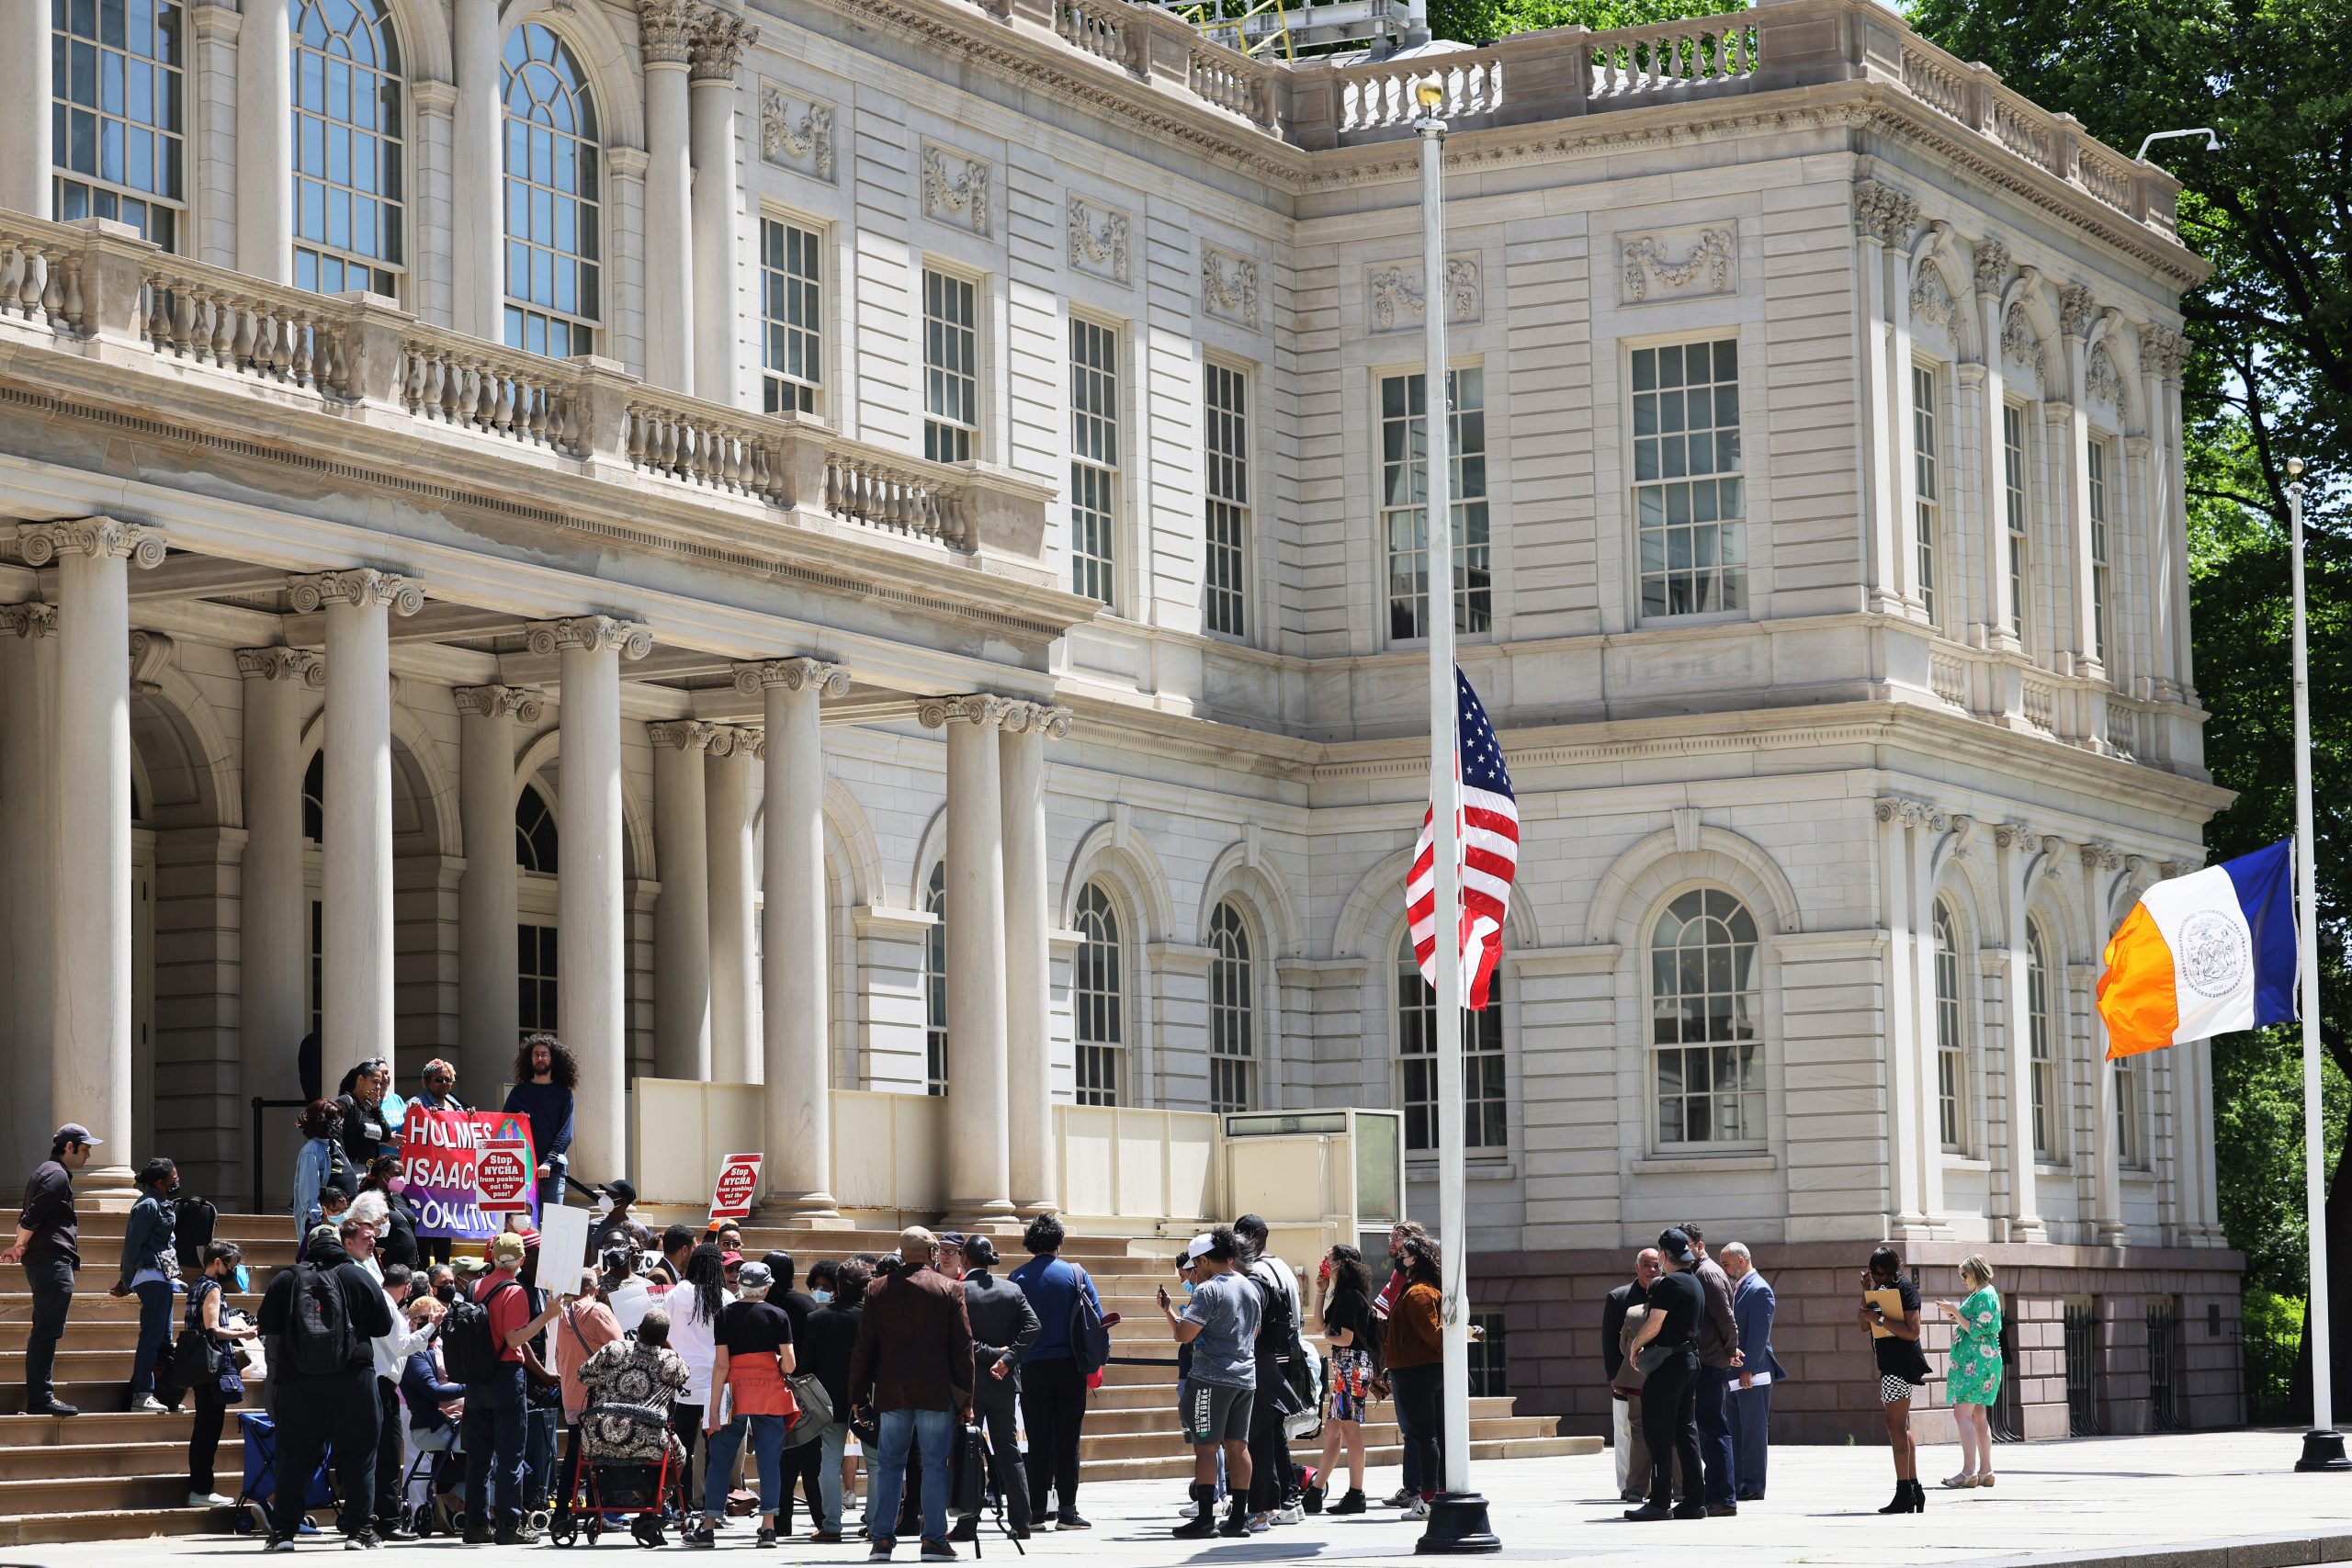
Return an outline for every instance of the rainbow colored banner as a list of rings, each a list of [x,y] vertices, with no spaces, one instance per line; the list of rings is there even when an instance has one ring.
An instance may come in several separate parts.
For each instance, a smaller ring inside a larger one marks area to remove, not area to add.
[[[416,1215],[416,1235],[458,1240],[487,1240],[503,1227],[504,1215],[484,1213],[477,1202],[477,1160],[482,1149],[504,1131],[511,1134],[519,1122],[524,1138],[528,1136],[526,1121],[498,1111],[432,1111],[412,1104],[401,1130],[401,1152],[406,1196]],[[530,1188],[528,1223],[537,1228],[538,1194],[535,1181]]]

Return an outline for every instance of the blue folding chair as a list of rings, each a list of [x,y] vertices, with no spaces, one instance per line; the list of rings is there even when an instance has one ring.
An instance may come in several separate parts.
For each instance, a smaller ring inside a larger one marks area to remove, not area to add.
[[[236,1416],[243,1443],[243,1485],[237,1499],[234,1528],[238,1533],[266,1535],[269,1530],[268,1505],[275,1493],[277,1433],[273,1418],[260,1412],[237,1411]],[[335,1501],[329,1467],[330,1455],[322,1455],[319,1468],[311,1479],[304,1506],[306,1510],[334,1505]],[[300,1528],[306,1533],[314,1532],[316,1528],[305,1517]]]

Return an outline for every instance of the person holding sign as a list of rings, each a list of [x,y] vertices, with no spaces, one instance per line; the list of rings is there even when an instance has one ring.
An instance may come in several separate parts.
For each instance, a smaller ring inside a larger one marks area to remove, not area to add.
[[[512,1070],[514,1084],[503,1103],[503,1111],[524,1115],[531,1125],[531,1141],[537,1156],[535,1174],[542,1204],[560,1203],[574,1122],[574,1093],[579,1080],[578,1060],[552,1033],[534,1033],[522,1040]]]
[[[1924,1512],[1925,1494],[1917,1477],[1917,1450],[1910,1427],[1911,1399],[1930,1373],[1918,1342],[1921,1331],[1920,1295],[1916,1282],[1904,1274],[1902,1258],[1893,1247],[1882,1245],[1873,1250],[1860,1281],[1864,1296],[1857,1315],[1858,1325],[1870,1332],[1881,1377],[1883,1413],[1898,1483],[1894,1500],[1879,1511],[1883,1514]]]

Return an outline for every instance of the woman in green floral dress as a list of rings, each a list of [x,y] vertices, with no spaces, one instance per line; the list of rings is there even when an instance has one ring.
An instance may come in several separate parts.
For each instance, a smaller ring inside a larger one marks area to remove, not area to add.
[[[1973,1292],[1957,1306],[1948,1301],[1938,1303],[1946,1319],[1954,1325],[1954,1337],[1949,1352],[1947,1391],[1964,1461],[1960,1473],[1942,1481],[1946,1488],[1993,1486],[1989,1407],[1998,1399],[2002,1383],[2002,1303],[1993,1285],[1994,1269],[1981,1255],[1972,1255],[1960,1265],[1962,1280]]]

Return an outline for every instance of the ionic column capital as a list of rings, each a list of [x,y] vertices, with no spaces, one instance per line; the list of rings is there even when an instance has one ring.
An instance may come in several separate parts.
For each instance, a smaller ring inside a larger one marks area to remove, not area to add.
[[[365,608],[384,607],[396,615],[412,616],[424,607],[424,589],[413,580],[370,567],[288,577],[287,584],[289,604],[299,614],[312,614],[332,604]]]
[[[127,558],[141,570],[160,566],[166,555],[166,537],[157,529],[103,516],[57,522],[23,524],[18,526],[19,552],[27,566],[44,567],[62,555],[77,553],[92,558]]]
[[[820,697],[838,698],[846,694],[852,682],[847,667],[806,657],[745,663],[735,665],[735,685],[740,694],[754,696],[774,686],[795,692],[812,687]]]
[[[326,682],[324,658],[315,652],[276,646],[237,649],[236,658],[241,675],[268,681],[284,681],[299,683],[313,691],[323,690]]]
[[[537,724],[544,715],[544,694],[539,689],[496,684],[453,688],[453,695],[458,712],[483,717],[517,719],[526,724]]]
[[[1941,831],[1950,827],[1951,819],[1947,813],[1928,803],[1900,796],[1880,797],[1874,804],[1874,816],[1880,823],[1898,823],[1903,826]]]
[[[656,747],[667,746],[682,752],[708,752],[716,749],[721,733],[721,727],[706,722],[686,720],[655,722],[648,727],[648,734]]]
[[[1069,733],[1073,719],[1072,711],[1068,707],[1038,703],[1012,702],[1004,719],[1004,728],[1011,733],[1036,733],[1044,737],[1057,739],[1064,738]]]
[[[633,660],[646,657],[652,650],[653,639],[648,626],[600,614],[532,624],[527,629],[527,646],[532,653],[543,656],[568,649],[599,652],[616,649],[622,658]]]
[[[757,727],[714,725],[707,751],[708,756],[723,758],[741,755],[757,758],[764,755],[764,731]]]
[[[57,622],[57,612],[54,606],[40,602],[28,602],[23,604],[0,606],[0,631],[12,632],[21,638],[29,640],[54,634]]]
[[[984,727],[1008,727],[1014,708],[1036,706],[985,693],[924,699],[918,706],[918,719],[925,728],[938,728],[955,720]]]

